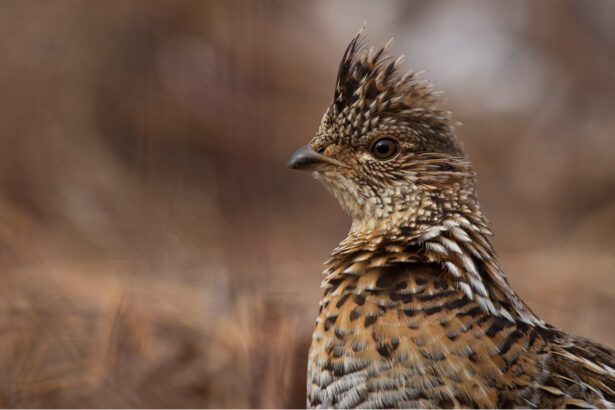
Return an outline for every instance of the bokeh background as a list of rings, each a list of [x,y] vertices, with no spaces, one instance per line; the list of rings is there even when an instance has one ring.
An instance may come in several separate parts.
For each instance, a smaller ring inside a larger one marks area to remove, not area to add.
[[[407,54],[406,69],[423,69],[448,98],[444,104],[464,125],[457,131],[477,169],[483,210],[491,221],[501,262],[514,288],[547,322],[615,347],[615,1],[467,2],[407,1],[64,1],[2,0],[0,12],[0,407],[304,407],[306,356],[319,298],[322,263],[351,223],[334,200],[310,175],[286,170],[288,157],[311,138],[332,95],[338,62],[347,43],[367,19],[366,35],[377,47],[393,36],[392,54]]]

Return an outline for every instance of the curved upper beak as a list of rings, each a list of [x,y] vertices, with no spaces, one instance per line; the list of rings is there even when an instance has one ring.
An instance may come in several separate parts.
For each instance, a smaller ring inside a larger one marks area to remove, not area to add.
[[[296,151],[291,157],[288,163],[288,167],[292,169],[305,170],[315,170],[320,166],[326,164],[342,167],[348,167],[347,165],[333,158],[318,153],[312,148],[310,144],[307,144]]]

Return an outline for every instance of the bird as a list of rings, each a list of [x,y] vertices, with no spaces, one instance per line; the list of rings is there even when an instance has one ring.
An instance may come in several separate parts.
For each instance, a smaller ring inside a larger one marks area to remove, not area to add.
[[[293,154],[287,166],[292,169],[310,171],[329,190],[353,220],[348,234],[332,252],[324,270],[323,293],[308,355],[307,382],[307,408],[615,408],[615,351],[590,340],[564,332],[546,323],[514,292],[500,266],[487,219],[481,211],[476,188],[476,174],[455,132],[458,125],[451,113],[440,108],[442,99],[430,81],[422,80],[422,72],[401,73],[404,57],[390,58],[387,45],[378,49],[368,48],[361,30],[347,46],[338,69],[334,95],[312,140]]]

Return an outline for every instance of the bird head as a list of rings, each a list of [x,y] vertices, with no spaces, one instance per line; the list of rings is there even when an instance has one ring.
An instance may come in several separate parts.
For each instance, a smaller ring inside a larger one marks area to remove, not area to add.
[[[386,55],[387,45],[377,51],[364,47],[359,33],[349,44],[340,63],[333,101],[326,111],[316,135],[309,144],[299,149],[289,160],[289,168],[314,171],[314,175],[330,190],[353,220],[353,230],[388,231],[397,227],[410,227],[432,223],[448,211],[477,206],[474,193],[474,175],[460,144],[454,134],[455,123],[450,119],[450,113],[437,108],[438,96],[429,83],[420,79],[418,73],[400,74],[398,70],[404,56],[394,60]]]

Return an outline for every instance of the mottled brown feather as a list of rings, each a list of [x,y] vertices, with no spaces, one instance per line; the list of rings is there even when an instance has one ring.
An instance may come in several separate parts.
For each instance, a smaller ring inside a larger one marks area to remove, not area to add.
[[[400,60],[391,61],[384,50],[366,51],[358,34],[347,48],[339,68],[334,97],[311,144],[313,149],[346,165],[341,167],[324,164],[314,172],[354,220],[349,234],[333,252],[325,270],[324,292],[309,354],[307,396],[308,407],[369,408],[482,407],[615,407],[615,352],[594,342],[564,333],[545,323],[513,292],[500,266],[490,239],[488,223],[480,210],[475,187],[475,174],[456,136],[450,114],[437,108],[437,96],[416,73],[398,74]],[[399,153],[386,161],[375,159],[369,149],[380,138],[391,138],[399,145]]]

